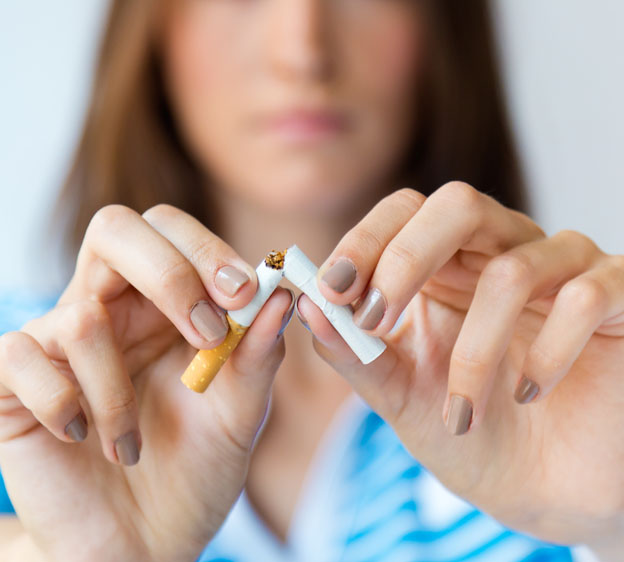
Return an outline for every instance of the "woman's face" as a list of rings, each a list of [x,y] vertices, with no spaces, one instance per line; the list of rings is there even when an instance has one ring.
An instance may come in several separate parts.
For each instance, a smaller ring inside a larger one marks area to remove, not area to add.
[[[209,173],[215,186],[268,210],[294,213],[335,214],[360,201],[371,199],[387,188],[391,175],[413,134],[415,97],[422,57],[423,36],[420,3],[413,0],[170,0],[163,27],[162,48],[167,89],[181,132],[194,155]]]

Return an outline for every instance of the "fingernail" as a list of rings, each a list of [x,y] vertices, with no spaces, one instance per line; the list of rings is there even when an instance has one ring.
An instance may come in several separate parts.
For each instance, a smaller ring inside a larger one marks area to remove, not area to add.
[[[516,388],[514,393],[514,397],[516,401],[520,404],[526,404],[532,401],[536,397],[540,390],[538,385],[523,375]]]
[[[250,281],[249,276],[244,272],[231,265],[227,265],[220,268],[217,273],[215,279],[215,284],[220,291],[229,297],[233,297],[243,285]]]
[[[216,310],[216,307],[207,301],[199,301],[193,307],[190,313],[190,318],[193,325],[198,332],[210,343],[219,341],[228,333],[228,325],[224,315]]]
[[[135,432],[131,431],[118,438],[114,443],[117,456],[120,463],[124,465],[129,466],[136,464],[139,459],[139,448]]]
[[[64,431],[67,436],[74,441],[79,442],[83,441],[86,438],[88,431],[87,421],[84,413],[82,411],[71,420],[65,427]]]
[[[346,259],[342,258],[335,262],[324,274],[321,278],[322,281],[333,290],[338,293],[343,293],[352,285],[356,277],[357,272],[354,264]]]
[[[311,332],[309,325],[301,313],[299,309],[299,299],[301,298],[301,294],[300,294],[296,301],[294,309],[299,320],[304,327],[305,328],[310,332]]]
[[[293,315],[295,302],[295,297],[294,293],[291,289],[287,289],[291,295],[291,302],[286,312],[284,313],[281,326],[277,336],[279,338],[283,334],[291,319]]]
[[[447,427],[452,434],[459,435],[466,433],[470,427],[473,411],[472,404],[464,397],[457,395],[451,395],[449,405],[449,409],[447,419]]]
[[[356,311],[353,318],[355,324],[362,329],[367,330],[372,330],[379,324],[384,315],[387,308],[386,300],[381,292],[378,289],[374,288],[369,291],[361,305]]]

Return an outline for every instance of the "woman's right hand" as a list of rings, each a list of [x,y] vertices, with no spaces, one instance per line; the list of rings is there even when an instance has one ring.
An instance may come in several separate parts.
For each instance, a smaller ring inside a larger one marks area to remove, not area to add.
[[[84,561],[193,561],[220,526],[243,486],[253,442],[267,408],[272,380],[285,352],[281,329],[292,313],[292,293],[279,288],[264,306],[250,330],[204,395],[189,391],[178,379],[198,348],[213,348],[222,341],[228,328],[221,308],[237,309],[249,303],[258,286],[254,269],[194,218],[171,206],[159,205],[140,215],[125,207],[116,205],[102,208],[91,221],[78,256],[75,274],[53,311],[0,338],[0,464],[9,494],[26,532],[48,560]]]

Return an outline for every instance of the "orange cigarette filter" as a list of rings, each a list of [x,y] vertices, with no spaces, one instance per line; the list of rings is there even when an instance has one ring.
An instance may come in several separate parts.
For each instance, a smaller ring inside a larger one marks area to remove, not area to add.
[[[182,382],[190,389],[199,393],[203,393],[208,387],[216,375],[240,341],[247,330],[249,326],[243,326],[234,321],[229,315],[226,315],[229,326],[229,330],[224,341],[220,345],[215,348],[206,350],[199,350],[181,377]]]

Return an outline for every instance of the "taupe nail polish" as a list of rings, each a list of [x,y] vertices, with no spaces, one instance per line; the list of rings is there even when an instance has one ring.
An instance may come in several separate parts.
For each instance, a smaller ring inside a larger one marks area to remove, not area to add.
[[[241,287],[250,281],[249,275],[231,265],[227,265],[220,268],[217,273],[215,279],[215,284],[218,289],[227,296],[230,297],[234,297]]]
[[[473,410],[472,404],[465,397],[453,394],[450,398],[447,420],[447,427],[450,432],[455,435],[460,435],[466,433],[470,426],[472,420]]]
[[[337,293],[343,293],[352,285],[355,280],[357,272],[354,264],[346,259],[339,259],[325,272],[321,279],[325,284]]]
[[[65,427],[64,431],[67,436],[74,441],[79,442],[83,441],[86,437],[88,432],[87,420],[85,415],[82,411],[72,419]]]
[[[291,295],[291,302],[286,312],[284,313],[281,326],[277,336],[278,338],[282,335],[289,323],[293,315],[294,310],[295,306],[295,296],[293,291],[287,288]]]
[[[381,321],[386,311],[387,307],[386,301],[382,293],[378,289],[374,288],[369,291],[364,300],[355,313],[353,319],[355,324],[362,329],[367,330],[373,330]]]
[[[198,332],[209,342],[218,342],[228,333],[228,325],[224,315],[219,313],[216,308],[209,301],[200,301],[194,305],[190,313],[190,320]]]
[[[305,318],[301,315],[298,305],[300,297],[301,299],[301,294],[300,294],[295,303],[295,307],[294,307],[296,315],[299,320],[304,327],[304,328],[310,332],[311,332],[311,330],[308,323]]]
[[[532,401],[536,397],[540,390],[538,385],[523,375],[516,388],[514,393],[514,397],[516,401],[520,404],[526,404]]]
[[[130,431],[117,439],[114,444],[117,457],[120,463],[124,465],[129,466],[136,464],[139,460],[139,456],[140,456],[138,443],[136,435],[134,431]]]

